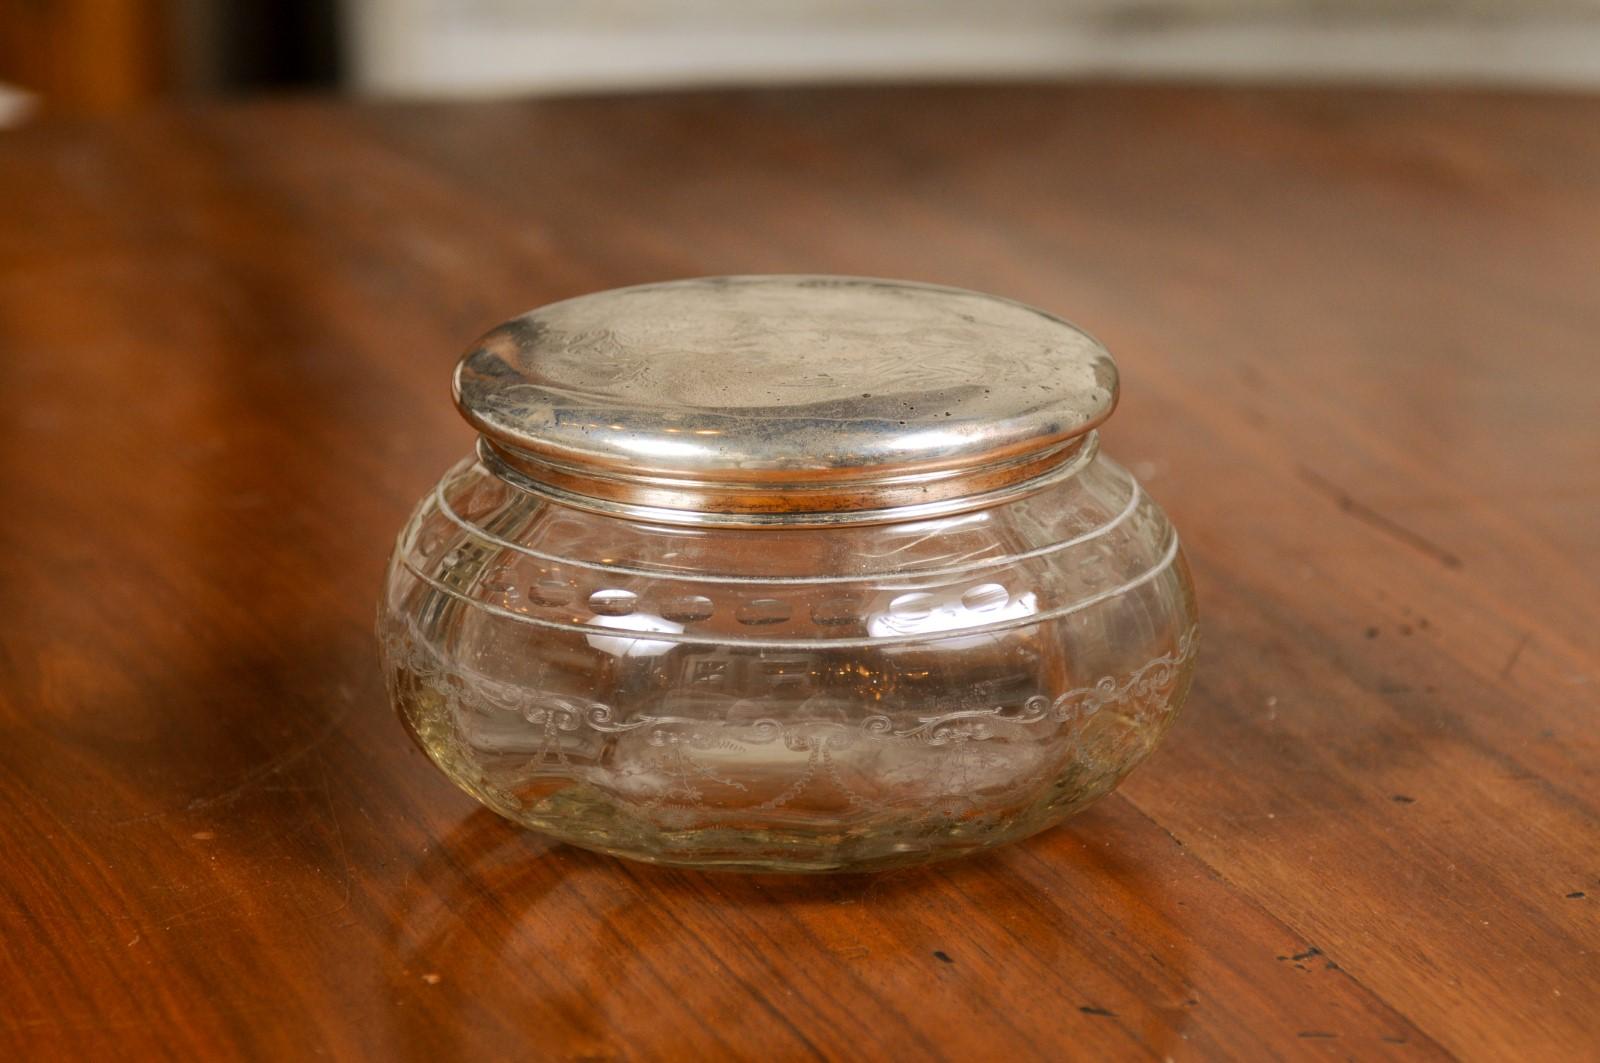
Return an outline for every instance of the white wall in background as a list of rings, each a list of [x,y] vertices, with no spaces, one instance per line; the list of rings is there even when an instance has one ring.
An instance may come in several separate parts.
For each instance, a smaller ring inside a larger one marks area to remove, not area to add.
[[[376,94],[459,95],[693,85],[742,85],[824,80],[1070,76],[1195,77],[1301,80],[1457,81],[1600,87],[1600,0],[628,0],[347,0],[356,86]]]

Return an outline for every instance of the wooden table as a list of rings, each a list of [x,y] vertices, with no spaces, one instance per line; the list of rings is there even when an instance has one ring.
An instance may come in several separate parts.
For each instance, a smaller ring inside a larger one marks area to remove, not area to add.
[[[0,138],[0,1025],[4,1057],[980,1059],[1333,1057],[1592,1059],[1600,1055],[1600,622],[1600,99],[1468,93],[1010,87],[854,90],[381,108],[291,101],[25,129]],[[1201,597],[1205,643],[1192,701],[1165,745],[1119,792],[1064,827],[988,857],[875,877],[755,878],[652,869],[551,845],[480,810],[429,767],[385,705],[370,628],[385,553],[411,504],[471,442],[448,402],[447,370],[478,331],[532,305],[593,289],[679,275],[814,270],[911,277],[1006,293],[1084,322],[1119,356],[1125,393],[1106,445],[1144,478],[1184,533]]]

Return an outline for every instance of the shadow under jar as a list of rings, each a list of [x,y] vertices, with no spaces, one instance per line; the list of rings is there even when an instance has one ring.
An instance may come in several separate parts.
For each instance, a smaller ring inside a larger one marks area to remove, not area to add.
[[[490,808],[523,825],[586,848],[654,862],[767,871],[860,871],[958,855],[1037,833],[1104,794],[1149,752],[1175,716],[1188,687],[1197,638],[1192,588],[1173,527],[1127,471],[1100,454],[1096,430],[1116,405],[1116,368],[1100,344],[1064,321],[1012,301],[955,289],[863,278],[755,276],[688,280],[604,292],[544,307],[489,332],[457,367],[456,404],[481,435],[476,453],[446,474],[401,531],[380,605],[379,634],[391,694],[406,725],[441,770]]]

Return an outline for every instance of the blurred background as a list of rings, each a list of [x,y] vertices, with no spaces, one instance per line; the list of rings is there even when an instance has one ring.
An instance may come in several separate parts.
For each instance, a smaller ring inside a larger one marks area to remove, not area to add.
[[[1600,86],[1600,0],[695,0],[0,0],[0,124],[25,121],[31,114],[110,114],[165,98],[211,98],[263,92],[313,92],[416,97],[584,92],[690,86],[877,80],[930,80],[1106,76],[1138,78],[1417,81],[1563,87]]]

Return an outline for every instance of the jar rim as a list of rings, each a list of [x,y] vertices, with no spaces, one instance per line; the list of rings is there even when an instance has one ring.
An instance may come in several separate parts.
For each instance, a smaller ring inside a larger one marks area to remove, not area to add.
[[[793,587],[847,586],[885,575],[884,571],[800,575],[760,572],[735,575],[633,564],[616,560],[589,560],[550,553],[491,531],[466,519],[449,499],[447,489],[455,476],[481,468],[482,462],[475,457],[464,459],[433,488],[432,505],[449,522],[476,540],[543,562],[588,570],[604,577],[702,585],[739,585],[772,588]],[[1132,521],[1142,505],[1150,500],[1133,474],[1107,459],[1099,459],[1113,470],[1126,489],[1126,500],[1102,522],[1072,535],[1018,552],[987,554],[954,564],[895,571],[897,577],[923,582],[942,578],[969,579],[1016,564],[1043,558],[1102,539]],[[908,527],[931,530],[947,515],[941,514],[922,520],[899,522]]]

